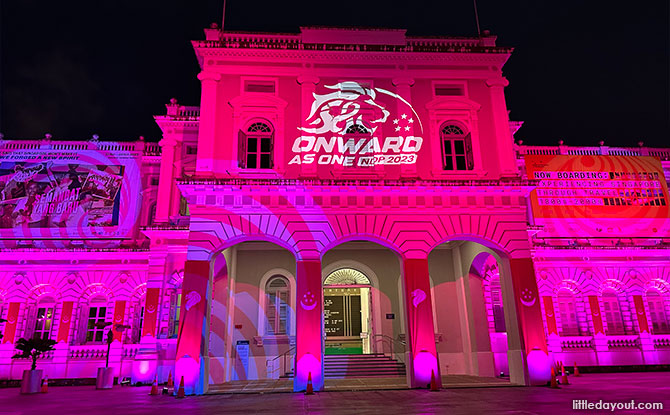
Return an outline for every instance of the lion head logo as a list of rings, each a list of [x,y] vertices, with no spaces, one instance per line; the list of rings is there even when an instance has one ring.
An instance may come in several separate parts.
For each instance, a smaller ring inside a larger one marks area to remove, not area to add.
[[[190,291],[186,296],[185,308],[187,311],[194,306],[200,302],[201,298],[200,294],[199,293],[195,291]]]
[[[297,127],[302,131],[312,134],[322,134],[331,133],[339,135],[343,135],[348,127],[353,124],[359,124],[367,125],[373,134],[389,117],[390,112],[385,106],[377,101],[378,95],[386,95],[399,100],[409,107],[412,113],[417,114],[410,104],[399,95],[381,88],[372,88],[353,81],[347,81],[323,87],[333,91],[320,95],[313,92],[314,100],[309,115],[306,120],[310,127]]]

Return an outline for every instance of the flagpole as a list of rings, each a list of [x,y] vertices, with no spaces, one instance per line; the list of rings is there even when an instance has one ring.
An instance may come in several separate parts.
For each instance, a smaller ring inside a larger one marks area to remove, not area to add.
[[[480,23],[479,22],[478,12],[476,0],[473,0],[474,9],[476,21],[477,31],[478,37],[481,37]],[[224,0],[224,4],[225,4],[225,0]]]
[[[223,3],[222,19],[220,37],[220,41],[223,41],[224,35],[225,13],[226,15],[226,0],[224,0]]]

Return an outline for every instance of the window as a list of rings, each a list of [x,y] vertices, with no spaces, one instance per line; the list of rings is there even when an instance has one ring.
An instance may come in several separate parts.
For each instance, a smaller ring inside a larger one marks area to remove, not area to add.
[[[464,85],[462,84],[445,84],[441,83],[434,85],[434,94],[436,97],[443,96],[465,96]]]
[[[158,186],[159,184],[159,177],[151,177],[150,182],[152,186]]]
[[[558,306],[561,322],[561,336],[578,336],[580,335],[577,315],[575,309],[575,299],[573,294],[565,290],[561,290],[558,295]]]
[[[197,153],[197,147],[195,146],[187,146],[186,149],[186,155],[196,155]]]
[[[647,299],[652,325],[652,334],[666,334],[670,332],[665,308],[664,299],[658,291],[647,291]]]
[[[263,122],[254,122],[248,127],[246,131],[240,131],[238,145],[238,163],[240,168],[253,169],[269,169],[273,167],[272,155],[273,149],[273,130],[269,125]]]
[[[181,293],[173,292],[170,298],[171,306],[171,310],[170,323],[168,337],[171,338],[177,338],[178,336],[179,323],[180,319],[181,297]]]
[[[156,210],[157,206],[154,202],[154,204],[150,206],[149,212],[148,216],[147,221],[148,226],[152,226],[155,222]]]
[[[603,310],[607,327],[607,335],[622,335],[626,333],[624,327],[618,299],[616,292],[610,291],[606,291],[603,293],[602,300]]]
[[[444,170],[473,170],[472,152],[470,134],[466,134],[460,126],[450,124],[443,126],[440,133],[442,145],[443,161],[443,166]]]
[[[266,307],[265,311],[267,320],[265,331],[265,335],[284,335],[288,333],[288,313],[289,291],[289,284],[287,278],[280,276],[274,276],[268,280],[265,290],[266,298]]]
[[[494,322],[495,332],[506,332],[506,328],[505,324],[503,304],[502,297],[500,280],[498,276],[496,276],[491,279],[490,285],[493,316]]]
[[[105,319],[107,307],[103,306],[99,306],[91,305],[89,308],[88,314],[86,334],[86,342],[103,342],[103,333],[105,330],[103,326]]]
[[[244,80],[244,91],[254,93],[263,93],[274,94],[276,89],[275,81],[271,80]]]
[[[49,339],[51,332],[53,323],[54,307],[52,306],[45,306],[47,307],[39,306],[37,312],[35,325],[35,329],[33,334],[33,338]]]

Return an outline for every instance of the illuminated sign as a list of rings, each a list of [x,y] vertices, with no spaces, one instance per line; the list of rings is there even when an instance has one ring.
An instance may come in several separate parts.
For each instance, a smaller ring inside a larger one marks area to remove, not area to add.
[[[139,166],[135,155],[131,153],[105,153],[94,150],[62,151],[47,148],[32,149],[0,149],[0,237],[28,239],[121,237],[126,237],[135,223],[140,191],[138,183]]]
[[[320,95],[315,93],[310,113],[305,121],[308,126],[298,128],[305,134],[295,139],[292,146],[293,156],[289,164],[341,165],[348,167],[365,167],[383,165],[416,164],[417,155],[423,144],[423,129],[417,113],[409,103],[399,95],[385,89],[368,87],[358,82],[347,81],[324,87],[333,91]],[[387,105],[382,102],[382,98],[392,101],[398,109],[396,116],[392,117]],[[383,136],[381,127],[393,132],[392,136]],[[421,133],[416,137],[413,132],[418,129]]]
[[[668,189],[660,162],[652,157],[624,156],[614,156],[526,155],[525,160],[528,177],[539,181],[539,185],[531,194],[531,202],[535,218],[649,218],[656,219],[669,218]]]

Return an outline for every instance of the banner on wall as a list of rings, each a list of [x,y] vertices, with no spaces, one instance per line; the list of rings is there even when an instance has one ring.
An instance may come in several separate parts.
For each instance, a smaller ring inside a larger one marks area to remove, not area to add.
[[[415,110],[409,102],[396,93],[363,82],[351,81],[345,81],[334,84],[322,86],[323,90],[313,94],[314,100],[303,127],[297,127],[302,134],[293,141],[290,164],[338,165],[353,168],[387,165],[416,164],[418,157],[418,153],[423,143],[423,126]]]
[[[72,164],[56,164],[52,161],[31,162],[27,161],[0,161],[0,228],[8,229],[20,227],[41,228],[107,227],[118,226],[120,190],[123,178],[124,166]]]
[[[534,218],[560,219],[562,218],[575,219],[587,218],[616,219],[644,218],[649,219],[665,219],[670,217],[670,204],[668,200],[668,188],[660,161],[654,157],[636,156],[563,155],[525,155],[525,163],[529,179],[539,180],[539,185],[531,194],[531,202]]]

